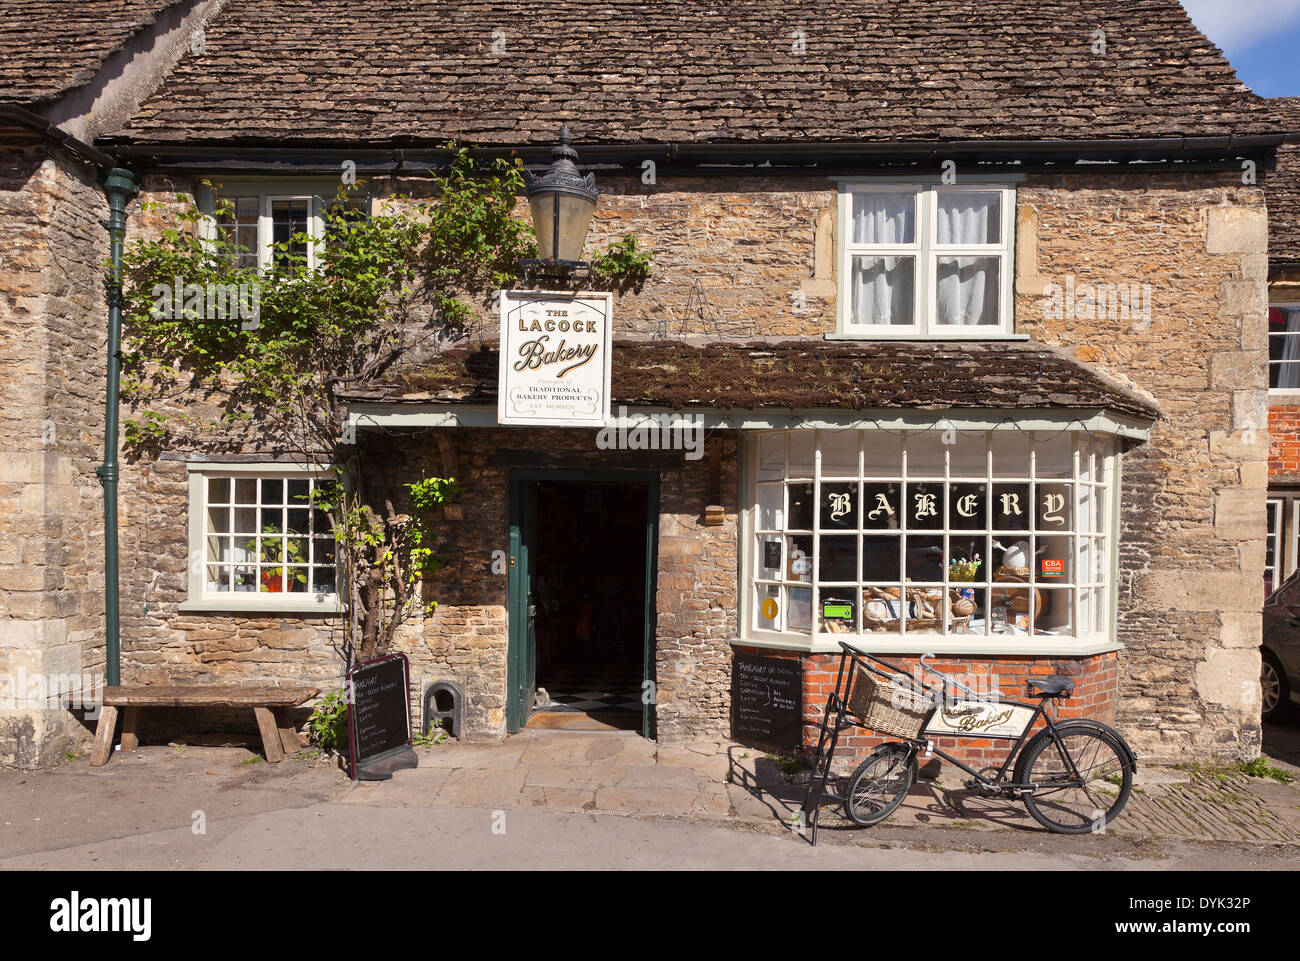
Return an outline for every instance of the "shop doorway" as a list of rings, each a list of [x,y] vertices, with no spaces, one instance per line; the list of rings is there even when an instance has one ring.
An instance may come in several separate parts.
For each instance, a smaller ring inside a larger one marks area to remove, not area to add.
[[[510,476],[509,639],[507,726],[512,733],[526,726],[572,729],[630,729],[653,738],[653,705],[642,704],[646,680],[653,680],[652,638],[658,507],[658,474],[623,471],[519,471]]]

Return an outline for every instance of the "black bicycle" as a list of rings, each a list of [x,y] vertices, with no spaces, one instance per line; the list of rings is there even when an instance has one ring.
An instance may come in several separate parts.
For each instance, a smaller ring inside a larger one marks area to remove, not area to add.
[[[816,844],[818,813],[824,795],[842,802],[846,817],[864,828],[884,820],[900,805],[917,778],[917,761],[922,752],[939,756],[972,776],[964,786],[984,795],[1020,798],[1038,822],[1053,832],[1073,835],[1101,831],[1121,813],[1131,793],[1138,758],[1121,734],[1100,721],[1078,718],[1057,720],[1049,709],[1050,702],[1071,697],[1074,682],[1060,675],[1029,679],[1027,695],[1035,704],[1005,700],[972,689],[928,665],[929,655],[920,658],[922,670],[939,679],[936,686],[927,686],[903,670],[841,641],[842,654],[836,684],[823,718],[814,771],[803,806],[804,818],[812,822],[812,843]],[[843,796],[825,790],[839,736],[846,728],[865,728],[905,739],[880,745],[851,773]],[[992,777],[974,769],[933,745],[933,739],[940,736],[1014,741],[1006,757]],[[1041,718],[1045,725],[1030,737]]]

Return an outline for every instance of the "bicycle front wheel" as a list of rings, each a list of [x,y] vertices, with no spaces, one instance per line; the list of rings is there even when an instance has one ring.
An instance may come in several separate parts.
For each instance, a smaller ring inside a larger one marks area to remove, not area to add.
[[[1131,794],[1133,774],[1126,749],[1111,734],[1094,727],[1068,726],[1057,729],[1055,739],[1049,731],[1040,732],[1026,748],[1020,783],[1035,786],[1022,796],[1030,813],[1037,821],[1053,832],[1069,834],[1099,833],[1119,815]]]
[[[902,802],[916,778],[916,766],[914,752],[907,744],[891,743],[879,747],[857,767],[851,776],[844,800],[844,810],[847,817],[860,826],[871,826],[888,817]]]

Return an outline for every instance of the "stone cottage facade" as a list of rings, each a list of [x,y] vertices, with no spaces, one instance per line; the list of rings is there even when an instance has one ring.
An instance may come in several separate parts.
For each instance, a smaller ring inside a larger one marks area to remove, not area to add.
[[[649,695],[641,730],[663,741],[732,738],[735,656],[795,661],[802,680],[802,745],[813,743],[843,637],[908,666],[929,652],[940,666],[1010,695],[1032,674],[1070,674],[1078,692],[1066,709],[1116,724],[1145,758],[1252,757],[1259,751],[1259,581],[1266,568],[1265,495],[1270,483],[1267,338],[1257,320],[1269,291],[1271,249],[1265,193],[1288,123],[1248,91],[1175,2],[857,3],[620,3],[593,24],[589,7],[561,1],[525,30],[497,4],[349,3],[346,18],[320,3],[93,3],[114,34],[33,3],[80,59],[4,76],[3,355],[0,538],[0,675],[102,672],[101,525],[93,468],[102,416],[104,204],[95,179],[108,164],[137,176],[127,234],[148,237],[204,179],[248,205],[251,237],[312,204],[351,162],[376,200],[414,190],[453,138],[542,168],[562,122],[602,188],[587,250],[630,234],[657,253],[651,280],[614,304],[614,425],[632,429],[651,415],[690,415],[703,432],[700,449],[608,449],[596,429],[503,427],[496,423],[497,346],[490,326],[349,399],[357,433],[399,480],[454,475],[470,493],[441,518],[451,562],[429,586],[440,605],[401,637],[417,686],[450,679],[464,690],[467,737],[501,738],[530,720],[552,642],[519,622],[530,607],[598,647],[605,615],[620,618],[634,688]],[[327,562],[311,561],[306,591],[259,592],[233,539],[247,511],[292,513],[313,472],[260,448],[255,428],[224,443],[185,444],[127,461],[122,468],[122,677],[130,683],[341,683],[338,607]],[[52,699],[0,708],[0,764],[47,765],[85,737],[80,715]],[[643,557],[605,602],[566,581],[557,556],[600,546],[546,525],[547,507]],[[518,572],[532,542],[539,562],[525,599]],[[211,398],[191,397],[190,414],[214,415]]]

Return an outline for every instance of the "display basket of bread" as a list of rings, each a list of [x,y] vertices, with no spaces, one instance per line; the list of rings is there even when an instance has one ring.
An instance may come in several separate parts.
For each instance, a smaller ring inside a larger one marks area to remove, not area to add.
[[[864,631],[883,633],[899,633],[901,621],[905,619],[908,632],[942,632],[945,613],[945,591],[941,588],[890,588],[869,587],[864,589],[862,617]],[[950,626],[967,625],[976,608],[975,601],[956,590],[946,591]]]

